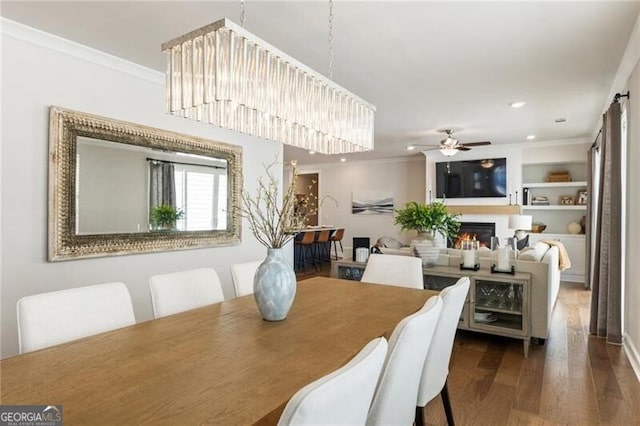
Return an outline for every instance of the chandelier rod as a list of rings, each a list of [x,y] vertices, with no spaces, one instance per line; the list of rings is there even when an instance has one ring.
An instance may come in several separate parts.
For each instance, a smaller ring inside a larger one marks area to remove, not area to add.
[[[240,3],[240,26],[244,28],[245,20],[246,16],[245,9],[245,0],[241,0]]]
[[[328,22],[329,26],[328,37],[328,76],[330,80],[333,80],[333,63],[334,59],[333,52],[333,42],[332,44],[333,38],[333,0],[329,0],[329,11]]]

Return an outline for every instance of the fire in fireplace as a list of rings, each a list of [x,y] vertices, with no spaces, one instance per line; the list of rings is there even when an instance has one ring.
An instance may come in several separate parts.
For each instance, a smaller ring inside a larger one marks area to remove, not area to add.
[[[454,243],[449,242],[449,247],[460,249],[461,247],[461,242],[468,239],[473,240],[478,240],[480,247],[484,247],[491,248],[491,237],[495,235],[495,223],[481,222],[461,222],[460,230],[457,238],[452,242]]]

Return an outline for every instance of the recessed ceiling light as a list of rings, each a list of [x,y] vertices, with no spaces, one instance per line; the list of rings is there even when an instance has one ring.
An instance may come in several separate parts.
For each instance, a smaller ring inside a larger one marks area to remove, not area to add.
[[[406,150],[414,150],[415,148],[415,146],[414,145],[410,145],[406,147]]]
[[[523,107],[526,103],[525,101],[518,101],[508,104],[513,108],[519,108]]]
[[[316,154],[316,151],[311,150],[310,149],[309,154],[312,155]]]
[[[346,162],[347,160],[347,159],[343,157],[344,158],[340,158],[341,163],[342,162]]]
[[[562,123],[566,122],[566,118],[557,118],[553,121],[555,121],[555,123]]]
[[[534,135],[529,135],[525,137],[527,138],[525,139],[529,140],[533,140],[537,137]]]

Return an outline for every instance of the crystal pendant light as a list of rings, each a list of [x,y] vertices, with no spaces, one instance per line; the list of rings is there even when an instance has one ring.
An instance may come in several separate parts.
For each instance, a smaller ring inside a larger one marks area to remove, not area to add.
[[[326,154],[361,152],[373,149],[375,107],[313,70],[304,65],[227,19],[223,19],[163,44],[161,49],[167,55],[166,84],[166,108],[168,113],[259,137]]]

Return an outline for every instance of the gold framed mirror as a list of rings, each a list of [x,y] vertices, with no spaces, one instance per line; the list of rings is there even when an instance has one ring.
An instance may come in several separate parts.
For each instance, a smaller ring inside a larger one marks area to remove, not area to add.
[[[49,238],[48,257],[49,261],[233,245],[240,243],[241,233],[242,147],[52,106],[50,110],[49,163]]]

